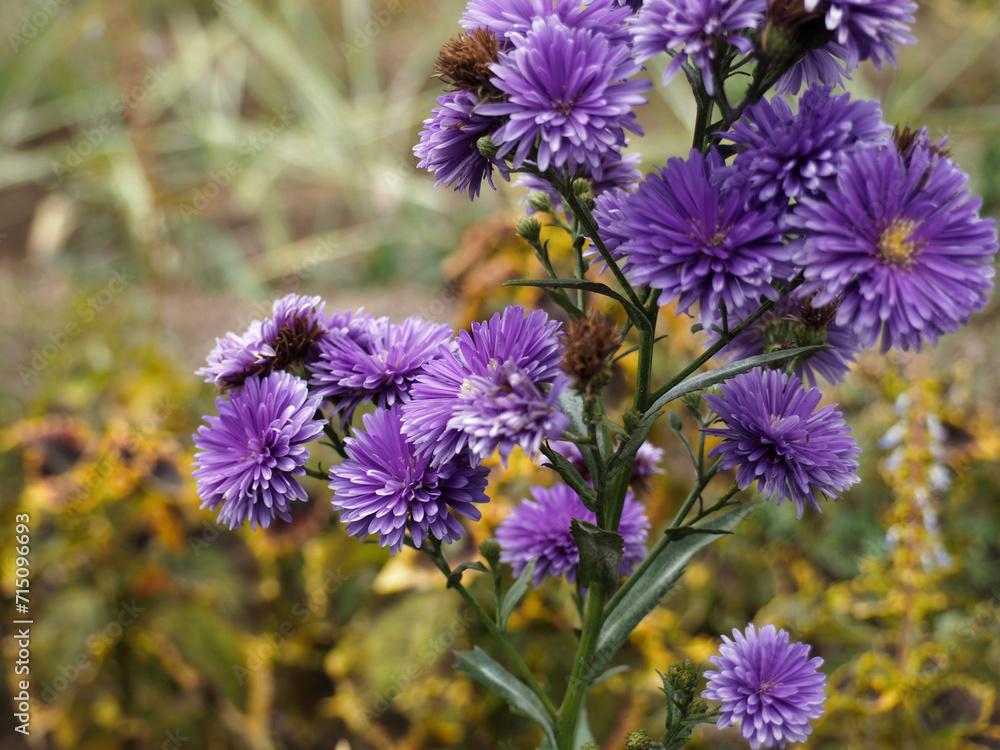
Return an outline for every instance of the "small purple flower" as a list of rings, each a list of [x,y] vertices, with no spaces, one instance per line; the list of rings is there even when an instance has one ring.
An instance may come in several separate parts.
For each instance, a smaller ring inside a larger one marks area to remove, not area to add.
[[[459,192],[467,191],[471,200],[479,196],[484,178],[494,190],[493,167],[497,168],[504,179],[508,179],[507,168],[503,160],[482,156],[477,143],[482,136],[492,135],[503,122],[498,118],[484,116],[477,108],[480,101],[472,91],[461,90],[441,95],[437,100],[439,107],[432,111],[432,117],[424,121],[419,142],[412,150],[420,160],[417,166],[435,172],[436,179],[435,186],[452,185]]]
[[[800,97],[798,113],[793,113],[787,102],[781,97],[761,101],[747,109],[743,118],[723,137],[736,143],[739,151],[731,169],[740,181],[745,180],[763,203],[777,199],[783,204],[806,195],[823,194],[833,186],[839,160],[854,144],[887,145],[892,129],[883,122],[881,111],[875,101],[851,101],[850,95],[832,96],[830,87],[812,87]]]
[[[739,722],[742,737],[756,750],[763,746],[785,748],[786,741],[803,742],[812,731],[811,721],[821,716],[824,710],[826,677],[818,668],[824,663],[821,657],[809,658],[811,647],[804,643],[791,643],[787,632],[768,624],[758,630],[750,623],[743,633],[733,628],[733,641],[723,634],[719,654],[708,659],[719,669],[706,672],[708,683],[702,694],[703,698],[722,702],[721,713],[716,726],[721,729]]]
[[[731,44],[745,55],[755,49],[752,40],[738,32],[759,27],[767,6],[766,0],[646,0],[631,23],[634,55],[640,63],[668,51],[676,53],[664,74],[663,81],[664,86],[689,61],[701,71],[706,92],[711,95],[715,92],[711,68],[717,54],[717,42],[723,40]]]
[[[600,237],[609,253],[623,271],[627,269],[627,259],[621,251],[621,245],[632,238],[626,226],[627,204],[632,193],[623,189],[614,189],[605,192],[595,198],[594,216],[600,229]],[[584,249],[583,254],[592,263],[601,261],[602,257],[595,243],[591,240]]]
[[[514,576],[519,576],[530,560],[537,560],[532,582],[535,588],[539,587],[546,575],[554,577],[565,576],[570,583],[575,582],[579,563],[579,552],[572,538],[571,522],[574,518],[592,523],[596,522],[596,515],[586,508],[574,491],[562,483],[549,488],[535,486],[530,489],[534,500],[525,499],[499,525],[496,531],[496,538],[501,547],[501,561],[512,565]],[[646,554],[646,542],[650,524],[644,513],[642,504],[629,492],[625,499],[619,530],[624,540],[624,553],[619,575],[628,575]]]
[[[373,333],[367,341],[359,342],[349,336],[329,336],[320,342],[318,359],[309,368],[313,374],[309,384],[319,396],[336,401],[338,409],[343,410],[345,421],[349,421],[356,407],[362,403],[373,402],[382,409],[409,400],[409,390],[416,377],[430,361],[440,356],[450,343],[453,334],[449,326],[425,321],[418,317],[409,317],[400,325],[390,323],[388,319],[381,319],[375,324]]]
[[[515,34],[523,35],[531,30],[533,21],[537,18],[553,17],[567,27],[583,29],[604,37],[614,45],[630,42],[630,34],[626,24],[632,12],[628,7],[621,7],[613,0],[595,0],[585,3],[580,0],[540,0],[470,0],[460,22],[461,26],[470,31],[479,28],[489,29],[499,40],[513,43]]]
[[[245,379],[253,375],[263,376],[275,371],[305,365],[314,356],[316,343],[327,332],[329,323],[323,311],[325,304],[318,296],[308,297],[290,294],[273,302],[272,316],[261,321],[255,319],[241,336],[229,331],[223,339],[217,339],[217,345],[209,355],[206,366],[195,372],[205,377],[205,382],[213,383],[224,389],[240,387]]]
[[[209,426],[201,426],[193,439],[200,452],[195,455],[194,476],[203,507],[213,509],[222,504],[218,521],[228,523],[231,530],[249,519],[252,528],[269,527],[275,516],[290,522],[290,501],[307,499],[306,492],[295,478],[305,474],[304,466],[309,457],[305,444],[317,438],[322,433],[324,421],[316,418],[321,398],[308,395],[306,383],[286,372],[275,372],[265,377],[249,376],[240,390],[232,392],[228,400],[221,397],[215,402],[220,415],[204,417]]]
[[[637,153],[623,155],[613,150],[602,158],[601,169],[595,172],[585,166],[571,171],[575,178],[586,178],[591,184],[591,193],[596,199],[608,192],[632,188],[643,176],[638,167],[641,162],[641,155]],[[526,188],[530,191],[541,191],[547,194],[557,212],[566,213],[561,197],[548,181],[534,175],[522,174],[513,182],[517,186]],[[529,206],[526,212],[530,215],[535,211]],[[526,196],[521,202],[527,201]]]
[[[491,65],[494,86],[507,94],[507,101],[481,104],[478,111],[484,115],[510,118],[493,136],[500,158],[513,150],[513,165],[518,168],[531,156],[537,143],[536,165],[543,172],[553,166],[559,169],[568,164],[577,168],[584,165],[596,172],[602,170],[602,159],[621,150],[625,145],[624,128],[642,135],[631,108],[647,103],[642,95],[652,86],[648,80],[627,81],[642,68],[629,56],[628,46],[611,44],[606,37],[581,28],[569,28],[553,16],[535,19],[529,32],[513,35],[514,49],[501,55],[498,63]]]
[[[718,185],[715,177],[722,166],[721,156],[713,149],[707,158],[694,149],[687,160],[671,158],[666,168],[651,174],[626,201],[621,222],[613,228],[616,233],[631,238],[618,249],[626,257],[631,281],[664,291],[666,298],[678,298],[677,309],[686,313],[695,302],[700,302],[702,320],[711,320],[721,300],[733,318],[756,309],[760,295],[777,296],[770,282],[773,277],[786,278],[791,275],[788,249],[783,243],[777,207],[748,208],[749,188],[731,189]]]
[[[784,95],[796,95],[804,84],[807,87],[818,85],[843,86],[843,79],[853,80],[841,60],[847,53],[841,45],[831,42],[822,47],[808,51],[803,58],[781,77],[775,87],[776,93]]]
[[[562,352],[559,340],[559,325],[540,310],[525,315],[524,307],[507,307],[487,322],[473,324],[471,333],[461,332],[454,348],[426,365],[422,374],[418,375],[411,391],[411,400],[404,408],[404,431],[422,454],[429,454],[437,464],[472,446],[474,460],[483,460],[499,447],[504,461],[515,444],[530,453],[536,452],[542,439],[559,437],[568,425],[568,420],[557,406],[556,399],[568,382],[561,370]]]
[[[470,463],[468,455],[457,455],[435,467],[431,467],[429,457],[417,455],[412,444],[403,435],[399,405],[362,416],[365,431],[345,439],[348,456],[341,464],[330,469],[333,508],[341,512],[341,521],[347,524],[347,534],[361,538],[377,533],[381,547],[388,547],[393,555],[402,548],[406,531],[410,532],[414,545],[420,547],[429,536],[449,543],[460,538],[464,531],[455,514],[479,521],[480,511],[471,503],[485,503],[489,470]]]
[[[706,433],[720,437],[724,440],[709,452],[709,457],[722,456],[721,470],[737,467],[737,483],[741,491],[757,481],[757,491],[779,505],[785,500],[793,500],[797,506],[796,519],[801,518],[806,501],[819,512],[816,492],[833,499],[859,480],[853,472],[859,467],[855,459],[860,451],[840,413],[831,405],[815,411],[823,395],[816,387],[806,391],[797,375],[788,376],[779,371],[757,369],[741,374],[721,385],[721,396],[705,396],[706,400],[727,427],[704,429]]]
[[[895,147],[854,149],[841,163],[836,187],[822,199],[805,196],[787,219],[803,235],[793,259],[805,272],[804,294],[816,293],[814,305],[826,305],[840,297],[836,323],[853,326],[863,346],[874,346],[881,339],[882,352],[892,348],[920,350],[923,341],[935,344],[939,335],[956,330],[985,304],[994,274],[993,263],[998,246],[994,221],[979,218],[980,199],[971,197],[966,185],[968,179],[950,160],[918,139],[903,157]]]
[[[845,50],[842,56],[849,70],[856,68],[861,61],[871,59],[878,71],[885,62],[895,67],[896,59],[895,47],[915,44],[916,40],[909,32],[909,28],[914,22],[913,14],[917,9],[917,4],[911,0],[805,0],[805,9],[810,12],[826,7],[825,20],[826,28],[835,33],[834,40]]]
[[[811,297],[797,290],[781,300],[775,310],[766,313],[751,326],[736,337],[723,351],[727,362],[732,362],[786,348],[823,344],[832,347],[818,352],[798,363],[797,372],[813,387],[817,387],[817,377],[821,376],[831,384],[843,381],[851,363],[856,362],[856,355],[862,350],[857,335],[851,326],[838,324],[835,319],[837,302],[821,307],[813,307]],[[713,332],[708,339],[714,343],[718,338],[718,334]]]

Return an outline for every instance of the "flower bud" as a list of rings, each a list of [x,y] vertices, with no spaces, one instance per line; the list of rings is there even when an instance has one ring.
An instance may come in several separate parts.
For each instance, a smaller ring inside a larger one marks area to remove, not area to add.
[[[498,542],[491,537],[484,540],[479,547],[479,552],[491,567],[495,567],[499,564],[501,548]]]
[[[484,158],[491,159],[496,157],[498,150],[497,146],[493,142],[490,136],[486,135],[478,139],[477,143],[477,147],[480,153]]]
[[[533,217],[525,217],[519,221],[516,227],[516,234],[523,239],[531,243],[536,243],[539,239],[541,227],[541,223]]]
[[[645,730],[640,729],[627,734],[625,742],[626,750],[649,750],[652,746],[652,741],[648,734]]]
[[[533,191],[527,195],[526,200],[527,204],[532,210],[550,214],[556,213],[550,197],[545,191]]]

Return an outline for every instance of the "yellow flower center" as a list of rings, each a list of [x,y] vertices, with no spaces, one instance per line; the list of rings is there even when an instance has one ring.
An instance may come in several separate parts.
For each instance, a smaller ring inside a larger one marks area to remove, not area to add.
[[[911,237],[916,228],[916,224],[909,220],[897,219],[883,231],[877,242],[878,257],[882,262],[899,268],[908,269],[912,266],[917,249],[915,241]]]

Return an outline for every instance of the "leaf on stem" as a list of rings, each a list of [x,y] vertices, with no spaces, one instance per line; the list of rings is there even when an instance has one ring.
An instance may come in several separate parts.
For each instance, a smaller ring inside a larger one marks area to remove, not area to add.
[[[555,739],[555,729],[539,698],[523,683],[477,646],[473,651],[459,652],[456,668],[466,672],[469,677],[483,685],[504,699],[513,711],[529,718],[541,727],[551,749],[557,747]]]
[[[607,590],[613,590],[617,584],[623,555],[624,543],[623,537],[618,533],[602,529],[586,521],[574,518],[571,522],[571,531],[574,542],[579,552],[578,580],[581,585],[588,587],[598,584],[603,584]]]
[[[500,616],[498,624],[501,630],[505,631],[509,617],[527,591],[528,587],[532,580],[537,559],[530,561],[503,597],[500,609]]]
[[[448,577],[446,588],[451,588],[461,582],[462,575],[465,570],[475,570],[481,572],[488,572],[487,568],[481,562],[475,561],[469,561],[461,564],[452,571]]]

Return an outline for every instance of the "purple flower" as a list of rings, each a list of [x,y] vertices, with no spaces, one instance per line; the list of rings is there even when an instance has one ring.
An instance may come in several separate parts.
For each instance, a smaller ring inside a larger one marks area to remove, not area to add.
[[[523,35],[531,30],[533,21],[537,18],[553,17],[567,27],[583,29],[606,38],[614,45],[630,42],[630,34],[626,24],[632,12],[628,7],[621,7],[613,0],[596,0],[584,3],[579,0],[535,0],[470,0],[460,22],[461,26],[469,31],[479,28],[489,29],[500,41],[514,42],[514,35]]]
[[[805,0],[805,9],[809,12],[825,8],[825,24],[827,29],[834,32],[834,39],[844,50],[842,57],[850,70],[856,68],[860,62],[870,58],[878,71],[886,61],[895,67],[895,46],[916,44],[916,40],[908,31],[913,22],[917,4],[911,0]]]
[[[575,168],[585,165],[597,173],[602,169],[602,159],[621,150],[625,145],[624,128],[641,135],[632,107],[647,103],[642,94],[652,86],[647,80],[626,81],[642,68],[630,58],[627,46],[611,44],[607,38],[584,29],[567,27],[555,17],[535,18],[530,31],[524,35],[514,34],[514,50],[500,55],[500,62],[491,65],[494,85],[507,94],[507,102],[481,104],[478,111],[483,115],[508,117],[507,122],[492,136],[501,157],[513,150],[513,165],[518,168],[531,156],[537,142],[536,164],[541,171],[569,164]]]
[[[779,371],[757,369],[737,376],[721,385],[721,396],[705,396],[706,400],[727,427],[705,429],[706,433],[720,437],[724,440],[709,452],[710,457],[721,455],[721,470],[737,467],[737,482],[741,491],[757,481],[757,491],[779,505],[785,500],[793,500],[797,507],[796,518],[801,518],[806,501],[819,512],[816,491],[832,499],[860,480],[853,472],[859,467],[855,459],[860,451],[839,413],[831,405],[815,411],[822,397],[819,389],[804,390],[797,375],[788,376]]]
[[[886,145],[892,129],[882,121],[882,113],[875,101],[852,101],[849,95],[832,96],[830,87],[815,87],[807,90],[799,100],[798,114],[794,114],[786,101],[780,97],[762,101],[748,108],[743,118],[723,137],[736,143],[739,151],[731,169],[737,179],[746,181],[763,203],[777,199],[783,204],[807,194],[823,194],[832,187],[840,158],[855,144]]]
[[[320,396],[334,400],[343,411],[345,421],[349,421],[355,408],[362,403],[373,402],[381,408],[387,408],[398,402],[405,403],[409,398],[410,387],[427,363],[440,356],[448,346],[452,336],[450,326],[423,321],[420,317],[409,317],[400,325],[390,323],[388,319],[382,319],[373,325],[373,332],[368,340],[360,342],[349,336],[328,336],[320,342],[318,359],[309,368],[313,374],[309,384]]]
[[[732,641],[723,634],[719,654],[709,659],[719,670],[705,672],[709,684],[702,693],[703,698],[721,701],[721,714],[716,726],[721,729],[740,721],[741,734],[754,750],[764,747],[786,747],[786,741],[803,742],[812,731],[810,721],[822,715],[824,709],[826,676],[818,669],[824,663],[821,657],[809,658],[810,646],[804,643],[791,643],[787,632],[768,624],[758,630],[750,623],[743,634],[734,627]]]
[[[348,456],[341,464],[330,469],[333,507],[340,511],[349,535],[361,537],[377,533],[381,547],[388,547],[393,555],[402,548],[405,534],[409,531],[415,546],[420,547],[429,536],[450,543],[461,537],[464,531],[455,513],[477,521],[482,515],[472,503],[489,502],[485,493],[489,470],[471,463],[467,455],[457,455],[435,467],[430,466],[430,458],[417,455],[412,444],[403,435],[399,405],[362,416],[365,431],[345,440]]]
[[[286,372],[275,372],[265,377],[249,376],[240,390],[232,392],[228,400],[221,397],[216,401],[219,417],[205,416],[208,426],[201,426],[193,439],[200,452],[195,455],[194,476],[203,507],[213,509],[222,504],[218,522],[228,522],[230,530],[249,519],[252,528],[269,526],[275,516],[290,522],[289,504],[294,500],[307,500],[306,492],[294,477],[306,474],[304,466],[310,455],[304,445],[322,434],[324,421],[316,418],[321,398],[308,395],[305,382]]]
[[[678,297],[677,309],[686,312],[696,302],[700,302],[702,319],[710,320],[721,300],[732,315],[756,309],[759,295],[777,296],[770,284],[772,277],[789,277],[789,249],[783,244],[777,207],[747,208],[749,189],[731,189],[718,185],[713,173],[722,168],[722,161],[714,148],[706,158],[693,149],[687,161],[672,157],[665,169],[650,174],[626,200],[621,223],[614,227],[615,232],[631,239],[618,248],[627,260],[631,281],[665,291],[667,298]]]
[[[831,42],[822,47],[809,50],[802,59],[781,77],[775,87],[776,93],[784,95],[796,95],[803,85],[807,87],[817,85],[843,86],[843,79],[853,80],[841,60],[847,53],[841,45]]]
[[[826,305],[840,297],[836,323],[853,326],[863,346],[874,346],[881,336],[881,348],[920,349],[923,340],[933,345],[941,334],[954,331],[985,304],[992,282],[997,242],[994,221],[979,218],[980,198],[970,198],[966,175],[933,148],[917,138],[904,157],[894,148],[856,148],[842,161],[835,188],[823,200],[805,196],[787,220],[804,236],[793,257],[804,270],[806,280],[802,293],[816,293],[813,305]]]
[[[474,460],[483,460],[499,447],[504,462],[515,444],[530,453],[536,452],[543,438],[559,438],[569,423],[555,401],[568,382],[561,370],[562,352],[559,340],[559,325],[540,310],[525,315],[524,307],[507,307],[489,321],[473,324],[471,333],[461,332],[454,348],[426,365],[422,374],[418,375],[411,391],[411,400],[404,408],[404,431],[421,453],[431,455],[435,465],[468,448],[472,448]]]
[[[627,259],[621,251],[621,245],[631,239],[626,226],[627,204],[632,193],[623,189],[613,189],[605,192],[595,198],[594,216],[600,229],[600,237],[609,253],[623,271],[627,269]],[[583,254],[592,263],[601,261],[602,257],[595,243],[591,240],[584,249]]]
[[[502,122],[499,118],[484,116],[477,108],[479,103],[476,95],[470,91],[461,90],[441,95],[437,100],[439,107],[432,111],[432,117],[424,121],[424,128],[413,151],[420,160],[417,166],[434,172],[436,176],[435,186],[452,185],[459,192],[467,191],[471,200],[479,196],[484,178],[495,189],[492,176],[494,166],[498,168],[502,177],[508,179],[506,166],[502,160],[486,158],[479,150],[477,141],[484,136],[492,135]]]
[[[584,166],[571,171],[574,177],[587,179],[591,184],[591,194],[596,198],[613,191],[630,188],[642,178],[642,174],[638,167],[641,162],[641,155],[637,153],[623,155],[614,150],[602,158],[601,169],[595,172]],[[526,188],[530,191],[541,191],[547,194],[557,212],[566,213],[561,197],[548,181],[534,175],[522,174],[515,181],[515,185]],[[529,206],[526,212],[530,215],[535,211]],[[519,202],[523,203],[528,199],[526,197]]]
[[[532,582],[536,589],[547,575],[554,577],[564,576],[571,584],[576,580],[579,561],[579,553],[571,535],[571,522],[574,518],[592,523],[596,522],[596,515],[586,508],[576,494],[566,485],[558,484],[550,488],[536,486],[531,488],[533,500],[525,499],[499,525],[496,531],[496,538],[501,547],[501,561],[512,565],[514,576],[519,576],[530,560],[537,560]],[[625,499],[619,530],[624,540],[624,553],[619,575],[628,575],[646,554],[646,541],[650,523],[644,514],[642,505],[629,492]]]
[[[701,72],[706,92],[711,95],[715,92],[711,68],[717,54],[717,42],[723,40],[731,44],[745,55],[755,49],[752,40],[738,33],[746,29],[756,29],[761,23],[766,7],[766,0],[646,0],[631,24],[633,36],[633,49],[636,59],[641,62],[668,51],[676,53],[664,74],[663,81],[664,86],[689,59]]]
[[[814,307],[812,297],[797,290],[781,300],[775,310],[766,313],[751,326],[736,337],[723,351],[727,361],[732,362],[782,349],[819,344],[825,344],[832,347],[816,353],[796,364],[798,373],[813,387],[817,387],[817,375],[831,384],[843,381],[851,363],[856,362],[855,356],[862,350],[857,335],[851,326],[838,324],[835,319],[838,305],[836,301],[826,306]],[[708,338],[712,343],[718,339],[718,334],[713,332]]]
[[[205,366],[195,372],[205,377],[205,382],[213,383],[224,389],[239,387],[251,375],[266,375],[279,370],[302,366],[314,356],[316,342],[327,332],[329,323],[323,312],[325,304],[318,296],[308,297],[290,294],[273,302],[272,316],[261,321],[255,319],[241,336],[229,331],[223,339],[217,339],[217,345],[209,355]]]

